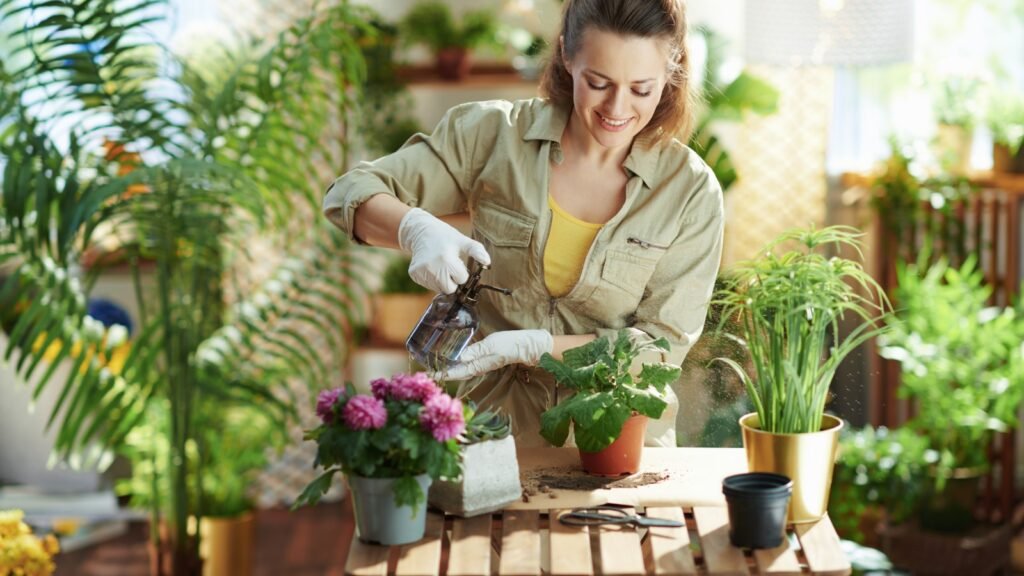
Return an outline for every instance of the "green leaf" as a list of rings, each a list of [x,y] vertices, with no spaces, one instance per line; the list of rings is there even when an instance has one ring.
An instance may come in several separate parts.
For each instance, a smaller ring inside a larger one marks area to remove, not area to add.
[[[293,512],[304,505],[314,505],[318,503],[321,497],[329,491],[335,474],[341,470],[337,468],[332,468],[320,475],[306,486],[290,508]]]
[[[622,388],[625,396],[628,398],[627,407],[634,411],[654,419],[660,418],[664,410],[667,406],[667,402],[662,397],[648,389],[640,389],[635,387],[623,385]]]
[[[639,377],[639,381],[642,386],[652,386],[660,392],[664,392],[666,386],[679,379],[681,372],[681,368],[672,364],[666,363],[645,363],[642,367]]]
[[[599,419],[591,423],[588,427],[574,426],[575,439],[578,447],[582,450],[588,452],[596,452],[605,449],[620,436],[624,424],[631,415],[629,408],[619,405],[612,405],[605,410]]]
[[[425,496],[414,476],[402,476],[397,479],[394,485],[394,497],[396,505],[401,506],[408,506],[412,508],[412,515],[410,519],[415,519],[419,503],[425,499]]]
[[[568,436],[571,419],[566,408],[566,404],[564,402],[547,410],[541,415],[541,436],[554,446],[563,446]]]
[[[605,410],[616,401],[610,392],[587,393],[578,393],[560,403],[568,413],[574,422],[576,427],[588,427],[601,418]]]
[[[604,355],[608,354],[609,342],[608,337],[602,337],[591,341],[581,346],[567,350],[563,354],[563,360],[565,365],[573,369],[586,367],[595,363]]]

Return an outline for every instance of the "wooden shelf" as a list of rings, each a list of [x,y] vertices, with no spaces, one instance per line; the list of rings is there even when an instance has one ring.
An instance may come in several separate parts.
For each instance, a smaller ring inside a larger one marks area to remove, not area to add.
[[[469,74],[465,79],[457,81],[446,80],[439,77],[435,69],[431,66],[407,66],[397,68],[396,73],[397,77],[411,87],[428,86],[432,88],[449,88],[453,89],[470,88],[481,88],[511,86],[523,86],[536,85],[538,81],[523,78],[514,68],[507,64],[490,64],[484,63],[473,66]]]

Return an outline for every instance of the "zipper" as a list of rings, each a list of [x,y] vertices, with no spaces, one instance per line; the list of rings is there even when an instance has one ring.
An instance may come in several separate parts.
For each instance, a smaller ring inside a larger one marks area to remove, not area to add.
[[[646,249],[652,248],[666,250],[670,247],[665,245],[654,244],[650,242],[632,236],[627,238],[627,243],[638,244],[641,248]]]

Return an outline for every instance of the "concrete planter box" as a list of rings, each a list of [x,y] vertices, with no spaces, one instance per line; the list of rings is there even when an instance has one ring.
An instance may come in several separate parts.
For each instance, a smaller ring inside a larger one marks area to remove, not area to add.
[[[492,440],[463,446],[463,475],[461,481],[434,481],[429,491],[429,505],[456,515],[468,517],[494,512],[521,498],[522,490],[514,440],[512,435],[500,440]]]

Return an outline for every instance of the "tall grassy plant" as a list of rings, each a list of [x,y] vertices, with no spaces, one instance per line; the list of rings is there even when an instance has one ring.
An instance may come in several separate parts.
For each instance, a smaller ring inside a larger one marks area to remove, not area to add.
[[[364,27],[360,12],[341,1],[290,27],[268,44],[222,54],[199,67],[173,57],[154,44],[145,26],[162,17],[163,1],[57,0],[0,0],[0,20],[22,22],[0,46],[12,46],[0,59],[0,265],[14,271],[0,287],[0,302],[13,302],[22,310],[10,330],[3,356],[33,388],[34,399],[50,386],[60,390],[48,423],[56,428],[55,455],[73,464],[102,465],[158,403],[167,407],[168,419],[163,438],[167,490],[153,497],[152,520],[168,526],[172,574],[194,573],[198,565],[198,534],[188,527],[188,519],[206,514],[197,492],[202,480],[205,445],[202,433],[206,408],[231,404],[256,405],[283,427],[296,413],[282,386],[288,374],[313,384],[324,380],[327,367],[312,338],[323,337],[340,353],[338,324],[352,320],[361,305],[358,264],[345,259],[345,241],[328,227],[298,224],[317,215],[320,192],[318,169],[342,164],[337,148],[326,141],[332,120],[343,119],[364,70],[352,31]],[[111,344],[100,326],[86,316],[86,300],[98,267],[81,272],[78,263],[97,247],[98,231],[120,237],[134,278],[140,328],[122,368],[115,372],[99,361]],[[262,289],[247,293],[233,308],[225,302],[230,254],[243,253],[256,234],[290,237],[283,266]],[[64,380],[53,378],[55,367],[66,361],[73,366]],[[143,284],[142,268],[153,278],[151,292]],[[340,293],[315,280],[328,275]]]
[[[859,234],[854,228],[835,226],[822,229],[802,229],[787,231],[767,245],[759,258],[742,263],[737,270],[737,282],[717,292],[716,303],[723,307],[722,319],[735,319],[739,326],[738,340],[749,352],[754,374],[749,374],[735,359],[717,358],[733,368],[741,378],[758,415],[761,429],[773,433],[803,433],[819,431],[831,382],[840,363],[853,349],[885,330],[880,321],[888,304],[884,291],[855,261],[822,253],[826,247],[848,247],[860,254]],[[850,315],[859,322],[846,336],[840,337],[840,321]],[[798,247],[776,255],[778,249],[793,244]]]

